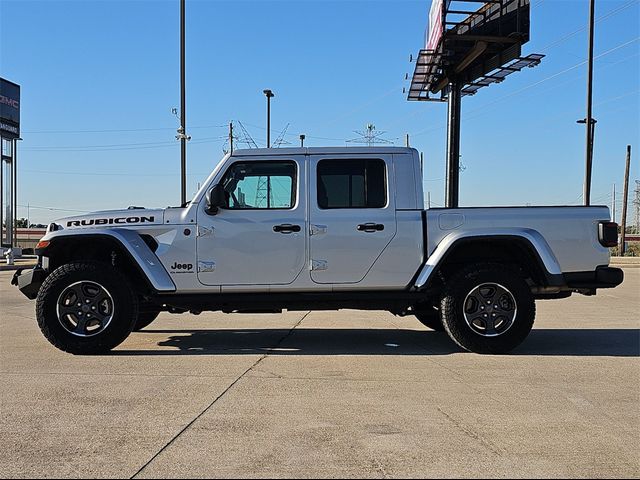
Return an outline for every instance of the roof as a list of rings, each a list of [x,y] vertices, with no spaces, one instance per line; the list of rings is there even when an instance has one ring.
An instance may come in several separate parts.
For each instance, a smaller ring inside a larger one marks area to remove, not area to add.
[[[239,149],[234,149],[232,156],[236,157],[249,156],[271,156],[294,155],[335,154],[333,155],[344,154],[403,154],[416,152],[415,148],[402,147],[374,146],[376,147],[355,146],[353,147],[331,147],[277,148]]]

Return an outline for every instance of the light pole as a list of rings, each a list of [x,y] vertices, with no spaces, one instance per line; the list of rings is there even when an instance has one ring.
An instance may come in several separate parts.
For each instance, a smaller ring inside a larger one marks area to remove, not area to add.
[[[269,89],[265,89],[263,92],[265,95],[267,99],[267,148],[270,148],[270,103],[271,99],[275,96],[273,92]]]
[[[181,143],[181,205],[185,205],[186,201],[186,143],[188,139],[186,132],[186,96],[185,73],[185,6],[186,0],[180,0],[180,79],[181,101],[181,106],[180,125],[177,136]]]
[[[586,152],[585,181],[583,191],[583,204],[586,206],[590,205],[590,199],[593,155],[593,137],[595,122],[592,117],[593,72],[594,31],[594,20],[595,0],[590,0],[589,23],[588,67],[587,90],[587,112],[584,121],[586,128]]]

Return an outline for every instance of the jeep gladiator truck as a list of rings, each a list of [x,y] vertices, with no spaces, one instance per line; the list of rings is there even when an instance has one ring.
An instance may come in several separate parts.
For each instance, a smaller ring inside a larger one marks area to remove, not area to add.
[[[295,148],[238,150],[222,159],[190,203],[177,208],[106,211],[61,219],[51,224],[36,249],[39,260],[36,268],[16,272],[12,281],[29,299],[36,299],[36,318],[45,337],[58,348],[76,354],[94,354],[109,351],[125,340],[130,333],[151,323],[161,311],[176,313],[210,311],[260,313],[297,310],[382,309],[401,316],[414,315],[429,328],[444,330],[461,348],[478,353],[506,353],[521,343],[533,327],[536,299],[565,298],[576,292],[592,296],[598,288],[616,287],[624,280],[622,270],[609,267],[609,248],[617,242],[617,225],[610,220],[608,207],[513,207],[424,209],[421,167],[417,150],[408,148]]]

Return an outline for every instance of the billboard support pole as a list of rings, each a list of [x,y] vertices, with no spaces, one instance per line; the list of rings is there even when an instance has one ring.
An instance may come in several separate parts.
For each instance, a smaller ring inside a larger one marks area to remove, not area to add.
[[[446,195],[445,204],[446,208],[457,208],[459,205],[459,183],[460,141],[461,113],[461,84],[456,80],[452,80],[449,85],[448,108],[447,157],[446,188]]]

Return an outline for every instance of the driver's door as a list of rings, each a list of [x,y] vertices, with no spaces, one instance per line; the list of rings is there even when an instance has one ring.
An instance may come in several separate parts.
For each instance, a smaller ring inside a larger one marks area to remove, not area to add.
[[[236,159],[228,165],[221,179],[227,199],[226,205],[213,215],[206,212],[206,205],[201,205],[198,210],[198,237],[197,242],[198,276],[200,282],[206,285],[232,286],[237,285],[284,285],[292,283],[304,268],[306,259],[305,234],[307,230],[305,218],[306,194],[304,190],[305,162],[302,157],[279,160],[250,160]]]

